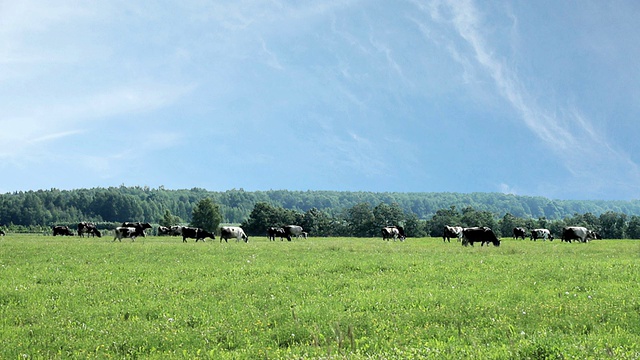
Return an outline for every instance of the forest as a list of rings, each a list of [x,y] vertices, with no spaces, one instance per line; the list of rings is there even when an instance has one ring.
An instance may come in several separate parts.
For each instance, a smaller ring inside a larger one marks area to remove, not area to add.
[[[224,191],[211,191],[199,188],[173,190],[162,187],[154,188],[122,185],[117,187],[65,190],[55,189],[6,193],[0,195],[0,227],[26,231],[39,228],[47,228],[56,224],[76,224],[80,221],[91,221],[106,228],[123,221],[142,221],[157,224],[170,215],[174,223],[187,224],[191,222],[192,213],[198,202],[210,198],[218,207],[223,223],[242,224],[252,234],[263,233],[265,225],[281,225],[289,222],[306,223],[311,234],[318,236],[348,235],[353,236],[377,236],[378,226],[393,223],[403,224],[413,236],[440,236],[443,225],[490,226],[502,236],[510,236],[510,228],[514,226],[558,228],[565,225],[584,225],[597,230],[606,238],[640,238],[640,200],[621,201],[589,200],[555,200],[542,197],[522,196],[498,193],[416,193],[327,191],[294,191],[284,190],[250,191],[235,189]]]

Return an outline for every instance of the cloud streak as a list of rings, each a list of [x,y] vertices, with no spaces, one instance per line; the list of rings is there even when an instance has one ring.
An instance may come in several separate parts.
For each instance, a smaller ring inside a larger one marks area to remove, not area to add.
[[[501,96],[515,109],[526,126],[563,160],[564,165],[575,177],[590,177],[583,182],[582,186],[602,188],[610,184],[610,179],[593,179],[594,169],[601,169],[600,175],[606,174],[607,169],[616,169],[616,175],[621,171],[629,177],[618,186],[637,189],[636,185],[640,180],[640,169],[627,155],[614,148],[580,111],[569,106],[563,109],[552,110],[541,107],[523,84],[519,74],[498,56],[487,40],[482,17],[472,0],[444,0],[432,2],[430,7],[420,6],[424,11],[428,11],[434,21],[451,27],[466,46],[471,49],[469,57],[464,56],[464,49],[453,40],[447,45],[453,59],[461,64],[467,73],[470,66],[475,67],[474,71],[490,78]],[[427,34],[423,27],[422,34]]]

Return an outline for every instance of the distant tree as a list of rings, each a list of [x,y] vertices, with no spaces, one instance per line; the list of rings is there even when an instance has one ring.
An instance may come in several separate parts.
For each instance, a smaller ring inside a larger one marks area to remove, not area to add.
[[[635,216],[631,216],[629,222],[626,233],[626,236],[631,239],[640,239],[640,216],[634,215]]]
[[[304,213],[301,225],[310,235],[315,236],[329,236],[331,229],[331,225],[332,221],[330,217],[325,213],[321,211],[316,208],[313,208]]]
[[[197,203],[192,212],[192,219],[190,225],[194,227],[198,227],[211,232],[215,232],[219,226],[221,222],[221,218],[219,206],[213,202],[210,198],[204,198]]]
[[[361,237],[369,237],[377,235],[380,229],[375,226],[375,218],[370,204],[366,203],[360,203],[347,210],[347,217],[346,219],[349,224],[352,234],[350,235]]]
[[[627,216],[625,214],[609,211],[599,216],[599,220],[600,226],[599,232],[602,237],[608,239],[622,239],[625,233]]]
[[[426,222],[419,219],[415,213],[409,213],[405,219],[404,225],[405,235],[412,237],[423,237],[427,235],[426,226]]]
[[[255,236],[266,234],[266,230],[270,227],[279,227],[291,224],[298,224],[302,222],[303,215],[295,211],[274,206],[264,202],[260,202],[255,204],[253,209],[246,220],[241,223],[241,225],[247,234]]]
[[[374,220],[376,228],[381,228],[385,226],[396,225],[403,225],[405,217],[404,212],[396,202],[390,205],[385,203],[381,203],[373,209]]]
[[[499,222],[498,229],[502,237],[506,237],[512,234],[514,228],[520,226],[520,218],[517,218],[510,213],[506,213]]]
[[[439,237],[443,235],[444,226],[461,226],[460,217],[460,213],[456,209],[455,205],[451,205],[448,209],[443,209],[437,210],[430,220],[427,224],[428,228],[427,231],[429,232],[430,236]]]
[[[464,227],[469,227],[484,226],[499,231],[497,228],[497,222],[494,216],[491,212],[487,211],[479,211],[469,206],[470,207],[465,207],[462,211],[462,216],[460,220]],[[504,236],[508,236],[508,234],[501,234]]]
[[[170,210],[166,209],[164,214],[162,218],[159,221],[159,225],[169,227],[179,224],[182,220],[180,218],[171,214]]]

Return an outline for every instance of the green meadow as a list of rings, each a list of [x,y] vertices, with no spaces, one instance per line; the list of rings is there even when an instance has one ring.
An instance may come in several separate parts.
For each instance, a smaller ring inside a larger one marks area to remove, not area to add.
[[[175,237],[149,237],[112,243],[112,237],[89,238],[10,234],[0,239],[0,359],[100,358],[261,359],[409,359],[414,358],[453,359],[640,359],[640,242],[625,240],[599,240],[586,244],[503,239],[501,247],[462,247],[458,242],[444,243],[438,238],[410,238],[403,242],[383,241],[378,238],[313,238],[271,243],[265,237],[252,237],[249,243],[187,242]]]

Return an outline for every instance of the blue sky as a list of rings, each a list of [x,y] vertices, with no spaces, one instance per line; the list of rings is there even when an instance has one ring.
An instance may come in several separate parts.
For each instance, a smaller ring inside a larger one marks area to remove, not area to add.
[[[404,1],[134,1],[0,1],[0,172],[0,192],[57,188],[70,189],[126,185],[174,188],[200,187],[215,191],[234,189],[345,190],[415,192],[499,192],[564,199],[640,199],[640,110],[640,29],[640,4],[636,1],[483,1],[464,0]]]

